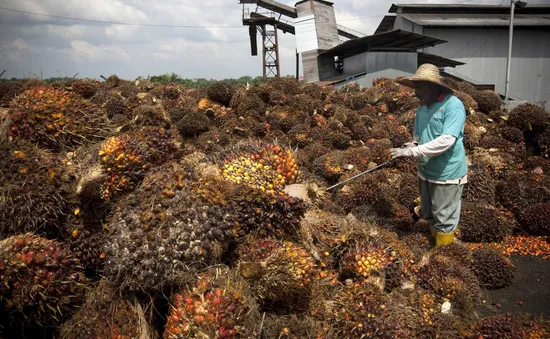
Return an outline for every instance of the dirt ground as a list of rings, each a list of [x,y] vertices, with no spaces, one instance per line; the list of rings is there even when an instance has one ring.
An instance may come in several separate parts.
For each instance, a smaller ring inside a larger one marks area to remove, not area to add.
[[[516,268],[516,278],[513,284],[506,288],[494,290],[486,291],[486,302],[478,308],[481,316],[485,316],[496,313],[529,313],[536,316],[550,317],[550,260],[543,260],[537,257],[525,256],[514,256],[511,258]]]

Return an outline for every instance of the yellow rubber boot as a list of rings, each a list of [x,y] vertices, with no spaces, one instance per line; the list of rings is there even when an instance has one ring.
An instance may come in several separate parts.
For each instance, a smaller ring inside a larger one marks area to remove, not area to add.
[[[435,239],[436,241],[436,247],[442,246],[450,244],[454,242],[454,232],[449,233],[445,233],[437,232],[436,235]]]

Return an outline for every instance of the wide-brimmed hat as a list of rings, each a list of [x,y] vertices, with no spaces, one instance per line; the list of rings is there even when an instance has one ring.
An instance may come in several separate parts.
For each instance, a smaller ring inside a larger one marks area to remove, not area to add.
[[[441,87],[444,91],[453,92],[453,89],[441,81],[440,71],[438,67],[432,64],[422,64],[417,70],[414,76],[407,78],[397,79],[396,81],[400,84],[408,87],[415,88],[417,82],[429,82],[437,85]]]

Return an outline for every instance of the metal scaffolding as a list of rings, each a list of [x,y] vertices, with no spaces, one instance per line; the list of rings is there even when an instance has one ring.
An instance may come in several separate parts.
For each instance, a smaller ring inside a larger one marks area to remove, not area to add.
[[[279,53],[278,42],[278,32],[276,24],[272,26],[268,26],[264,25],[258,28],[262,34],[263,48],[263,78],[274,77],[279,77],[280,75]],[[265,27],[273,27],[273,29],[268,29]]]

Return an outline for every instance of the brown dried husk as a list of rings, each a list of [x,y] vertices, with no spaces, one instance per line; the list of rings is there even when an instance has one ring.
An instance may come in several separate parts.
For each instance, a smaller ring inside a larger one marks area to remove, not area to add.
[[[0,107],[8,107],[11,101],[21,92],[25,89],[25,84],[21,81],[0,81]]]
[[[335,329],[327,323],[312,318],[308,316],[298,315],[274,315],[270,314],[265,317],[261,333],[263,338],[294,339],[326,339],[338,337]]]
[[[515,221],[510,212],[487,204],[474,202],[464,202],[461,207],[460,232],[460,239],[466,242],[502,242],[506,237],[511,235],[513,230],[516,225]]]
[[[142,339],[154,339],[159,337],[152,325],[153,311],[151,305],[144,307],[134,295],[118,291],[116,287],[109,284],[103,280],[87,294],[85,303],[70,319],[61,325],[59,330],[60,338],[65,339],[79,338],[86,339],[96,339],[100,338],[105,339],[116,337]]]
[[[67,211],[67,195],[69,188],[60,165],[52,154],[22,140],[0,141],[0,156],[3,160],[0,170],[3,174],[0,178],[0,232],[0,238],[9,234],[20,234],[26,232],[43,232],[53,235],[57,234],[61,220]]]
[[[72,150],[84,144],[102,140],[114,131],[112,126],[108,120],[106,112],[91,102],[73,94],[47,87],[38,87],[21,93],[10,105],[10,118],[12,122],[10,130],[12,136],[24,139],[55,151],[67,149]]]
[[[474,273],[478,279],[481,287],[488,289],[495,289],[507,287],[512,284],[515,278],[516,269],[512,262],[501,253],[496,250],[487,248],[481,248],[474,251],[472,255],[473,259],[471,266]]]
[[[500,97],[496,92],[488,90],[480,91],[476,93],[473,97],[479,105],[479,109],[482,113],[488,114],[493,111],[499,110],[501,106],[501,101]]]

